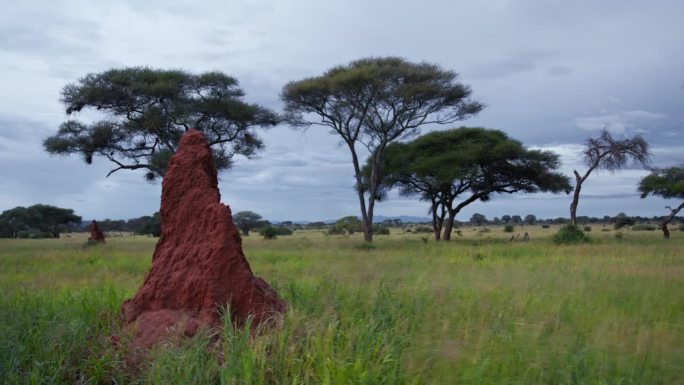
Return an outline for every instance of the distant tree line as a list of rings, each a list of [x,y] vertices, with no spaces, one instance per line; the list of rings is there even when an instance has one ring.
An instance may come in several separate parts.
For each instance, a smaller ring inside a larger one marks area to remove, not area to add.
[[[68,229],[72,229],[81,224],[81,216],[75,215],[73,209],[67,209],[49,205],[37,204],[29,207],[23,207],[19,206],[8,210],[3,211],[0,215],[0,238],[60,238],[60,233]]]

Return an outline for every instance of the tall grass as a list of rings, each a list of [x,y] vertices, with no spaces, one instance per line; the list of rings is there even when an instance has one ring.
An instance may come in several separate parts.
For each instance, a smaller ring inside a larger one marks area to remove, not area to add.
[[[112,336],[120,336],[119,304],[136,290],[149,266],[154,240],[147,238],[111,238],[105,247],[81,248],[82,239],[0,241],[0,384],[410,384],[684,384],[684,295],[681,290],[684,279],[684,234],[675,233],[668,243],[651,232],[629,233],[620,241],[597,231],[592,244],[557,246],[549,238],[557,229],[530,228],[531,242],[509,242],[501,230],[484,234],[463,228],[463,238],[451,243],[421,242],[419,235],[399,234],[379,238],[374,248],[360,248],[360,237],[325,236],[314,231],[268,241],[253,237],[245,238],[245,249],[254,271],[273,284],[291,306],[277,327],[251,332],[226,326],[219,332],[206,330],[191,339],[172,339],[139,361],[132,362],[124,346],[114,347]]]

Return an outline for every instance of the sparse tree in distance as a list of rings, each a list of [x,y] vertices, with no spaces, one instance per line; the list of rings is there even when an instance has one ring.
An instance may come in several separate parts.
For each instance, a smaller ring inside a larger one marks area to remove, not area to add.
[[[265,226],[268,222],[263,220],[262,216],[254,212],[250,211],[242,211],[233,215],[233,221],[238,228],[239,228],[244,236],[249,236],[249,231]]]
[[[485,215],[478,213],[476,213],[472,215],[470,219],[470,223],[476,226],[480,226],[486,224],[487,220]]]
[[[528,225],[534,225],[537,223],[537,219],[535,215],[531,214],[527,214],[524,219],[524,223]]]
[[[635,163],[647,167],[650,162],[650,156],[648,143],[641,137],[637,135],[629,139],[625,139],[619,140],[612,137],[612,136],[605,127],[597,138],[590,138],[586,140],[583,152],[585,162],[588,167],[587,171],[582,175],[576,170],[573,170],[575,178],[575,187],[572,202],[570,206],[570,215],[571,223],[577,225],[577,219],[576,213],[581,189],[583,184],[591,173],[596,169],[605,169],[611,172],[621,169],[627,165],[630,160]]]
[[[294,127],[322,126],[330,129],[332,134],[338,135],[350,151],[356,180],[355,186],[358,196],[365,240],[371,242],[374,208],[380,185],[380,173],[379,166],[385,155],[385,149],[390,143],[417,135],[423,125],[452,123],[476,114],[482,109],[483,105],[469,98],[471,89],[457,81],[457,74],[431,63],[413,63],[397,57],[359,59],[346,65],[334,67],[320,76],[291,82],[284,86],[281,97],[285,104],[284,119]],[[370,171],[365,184],[362,177],[359,150],[370,154]]]
[[[641,198],[645,198],[649,195],[659,196],[668,199],[684,199],[684,166],[679,166],[653,170],[650,174],[641,180],[638,187],[641,194]],[[684,206],[684,201],[677,206],[665,206],[671,213],[665,217],[660,226],[665,239],[669,239],[670,235],[668,225]]]
[[[521,216],[519,215],[513,215],[511,218],[511,222],[514,224],[519,225],[523,223],[523,220]]]
[[[179,70],[159,70],[142,67],[133,67],[88,74],[76,83],[67,84],[62,91],[61,100],[68,116],[89,109],[102,112],[106,115],[100,120],[90,124],[71,119],[61,124],[56,134],[44,140],[44,147],[47,152],[58,155],[81,155],[87,164],[92,163],[94,157],[103,157],[115,165],[108,175],[120,170],[146,169],[146,179],[152,180],[163,176],[169,159],[175,152],[181,136],[188,128],[195,128],[203,132],[212,148],[214,160],[218,170],[230,168],[234,154],[251,157],[264,146],[254,130],[257,127],[268,127],[276,124],[278,120],[275,113],[259,105],[245,103],[243,99],[244,93],[236,79],[221,72],[208,72],[196,75]]]
[[[547,151],[528,150],[518,141],[511,139],[502,131],[479,128],[462,127],[456,129],[434,132],[421,136],[408,143],[394,143],[388,146],[382,168],[383,183],[380,193],[397,186],[400,194],[406,196],[417,195],[423,200],[430,201],[435,239],[440,239],[449,240],[456,215],[466,206],[476,201],[488,201],[493,194],[505,193],[549,191],[553,192],[570,191],[569,179],[556,171],[560,165],[558,154]],[[369,173],[371,158],[364,169],[364,176]]]
[[[510,223],[512,219],[510,215],[504,215],[501,217],[501,221],[505,224],[506,224]]]

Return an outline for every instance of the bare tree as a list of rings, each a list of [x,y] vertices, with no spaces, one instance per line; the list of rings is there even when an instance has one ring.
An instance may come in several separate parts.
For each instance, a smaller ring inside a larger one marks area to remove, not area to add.
[[[580,193],[583,184],[591,173],[596,169],[605,169],[611,172],[624,168],[631,161],[644,167],[648,167],[650,160],[649,145],[641,136],[637,135],[629,139],[616,140],[604,127],[599,137],[586,139],[583,153],[585,162],[588,167],[587,171],[582,176],[577,170],[573,170],[576,181],[572,202],[570,206],[570,214],[572,223],[577,225],[576,214]]]

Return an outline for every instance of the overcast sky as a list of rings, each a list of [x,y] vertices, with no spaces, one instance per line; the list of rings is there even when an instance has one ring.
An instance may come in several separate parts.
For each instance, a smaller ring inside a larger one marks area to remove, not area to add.
[[[583,168],[579,156],[583,141],[605,126],[618,137],[640,134],[651,144],[656,167],[684,164],[684,0],[483,1],[269,1],[3,1],[0,8],[0,210],[40,203],[72,208],[85,219],[123,219],[150,214],[159,209],[160,185],[145,182],[140,172],[119,172],[104,178],[111,165],[101,158],[88,166],[77,158],[49,157],[40,145],[66,118],[59,96],[62,86],[85,75],[115,67],[142,66],[185,69],[194,72],[220,70],[238,78],[247,95],[245,100],[280,110],[279,93],[285,82],[318,75],[335,65],[370,56],[400,56],[412,61],[431,61],[459,73],[463,82],[473,88],[473,97],[488,105],[479,115],[461,124],[500,129],[531,147],[552,149],[562,155],[564,173]],[[358,213],[350,155],[336,137],[317,127],[303,132],[280,126],[261,132],[267,147],[257,160],[239,159],[234,168],[219,175],[223,202],[236,211],[253,210],[272,220],[325,220]],[[667,202],[656,198],[639,199],[635,185],[646,171],[629,169],[612,174],[603,171],[590,177],[584,187],[577,215],[604,216],[625,212],[632,215],[664,215]],[[457,219],[466,220],[477,211],[488,217],[531,213],[541,217],[569,216],[569,195],[509,195],[469,206]],[[378,206],[376,214],[426,216],[427,203],[395,196]]]

